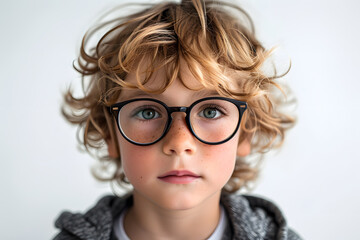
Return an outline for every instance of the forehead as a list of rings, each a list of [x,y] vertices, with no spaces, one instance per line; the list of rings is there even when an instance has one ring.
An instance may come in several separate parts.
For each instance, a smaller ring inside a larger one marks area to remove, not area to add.
[[[232,70],[225,70],[220,73],[216,72],[219,75],[210,77],[208,72],[212,71],[200,70],[199,65],[192,66],[189,68],[188,64],[181,56],[178,61],[174,61],[166,64],[161,63],[160,61],[152,62],[150,57],[144,57],[137,62],[125,78],[125,82],[131,84],[131,88],[150,93],[161,93],[167,89],[175,80],[181,83],[183,87],[191,90],[203,92],[218,92],[219,86],[232,90],[239,90],[239,84],[242,80],[244,76],[243,74]],[[192,71],[196,71],[196,78],[194,75]]]
[[[199,81],[194,76],[190,70],[187,63],[182,59],[177,62],[179,63],[173,62],[163,66],[158,67],[159,63],[155,63],[151,62],[149,58],[144,58],[143,60],[139,61],[137,65],[129,72],[125,78],[125,81],[135,86],[139,89],[144,91],[149,90],[149,92],[156,91],[160,92],[165,90],[170,84],[176,80],[179,80],[183,86],[189,89],[198,91],[207,90],[215,90],[213,89],[206,89],[204,85]]]
[[[146,97],[155,98],[164,101],[174,100],[178,99],[180,103],[185,105],[194,100],[210,96],[219,95],[216,90],[207,89],[200,84],[191,74],[182,76],[183,80],[182,81],[177,78],[171,83],[169,83],[166,89],[162,90],[164,81],[166,83],[166,75],[163,70],[160,70],[155,73],[145,85],[146,89],[156,90],[161,88],[162,92],[157,92],[145,91],[139,88],[133,89],[128,89],[122,90],[120,96],[120,100],[124,100],[139,97]],[[136,83],[137,80],[135,74],[129,74],[128,79],[131,83]],[[189,89],[189,86],[184,84],[188,84],[191,87],[196,88],[196,90]]]

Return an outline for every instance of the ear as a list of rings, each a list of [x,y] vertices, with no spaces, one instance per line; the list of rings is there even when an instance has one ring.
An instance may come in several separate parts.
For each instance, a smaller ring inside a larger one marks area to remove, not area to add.
[[[109,157],[114,158],[119,158],[119,156],[118,149],[114,140],[109,138],[110,139],[106,139],[106,142],[107,144]]]
[[[251,150],[250,140],[247,136],[244,140],[239,143],[237,150],[237,156],[241,157],[245,157],[250,154]]]

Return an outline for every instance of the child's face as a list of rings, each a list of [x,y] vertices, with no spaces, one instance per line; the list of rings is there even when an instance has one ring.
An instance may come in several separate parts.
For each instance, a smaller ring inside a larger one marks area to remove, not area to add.
[[[135,145],[125,140],[117,129],[117,134],[122,164],[126,176],[133,186],[135,201],[154,205],[161,208],[176,210],[192,208],[209,201],[219,201],[219,196],[222,188],[227,182],[233,173],[237,153],[245,156],[249,150],[249,146],[244,142],[238,147],[239,131],[228,141],[219,145],[210,145],[202,143],[193,136],[187,127],[185,120],[185,113],[177,112],[172,114],[173,120],[170,130],[159,142],[148,146],[141,146]],[[196,91],[189,90],[177,79],[166,91],[160,94],[149,94],[135,90],[123,90],[121,94],[121,101],[136,98],[146,97],[160,100],[169,106],[190,106],[194,101],[207,96],[214,96],[214,92],[209,90]],[[182,67],[181,72],[183,80],[188,86],[193,87],[200,86],[187,67]],[[191,171],[195,177],[177,179],[176,177],[166,179],[160,178],[172,171],[184,171]],[[146,86],[155,87],[163,82],[165,75],[164,69],[160,69]],[[126,80],[135,83],[136,79],[135,74],[129,74]]]

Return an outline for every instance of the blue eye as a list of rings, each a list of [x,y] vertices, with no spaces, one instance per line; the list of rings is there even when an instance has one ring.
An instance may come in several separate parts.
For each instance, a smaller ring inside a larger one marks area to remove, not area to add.
[[[214,119],[219,117],[223,114],[216,108],[212,107],[208,107],[204,109],[198,114],[202,117],[204,117],[210,119]]]
[[[158,112],[153,109],[147,108],[149,109],[144,109],[137,112],[135,116],[136,116],[141,119],[147,120],[156,119],[154,118],[159,118],[160,116]]]

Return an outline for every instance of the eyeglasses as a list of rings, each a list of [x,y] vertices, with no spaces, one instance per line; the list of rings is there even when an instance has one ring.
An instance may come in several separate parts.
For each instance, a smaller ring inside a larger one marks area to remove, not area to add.
[[[247,107],[247,103],[245,102],[223,97],[207,97],[196,101],[188,107],[169,107],[164,103],[158,100],[149,98],[144,98],[134,99],[117,103],[110,107],[110,111],[115,118],[120,132],[125,139],[134,144],[144,146],[153,144],[161,140],[166,134],[170,128],[172,121],[172,113],[177,112],[182,112],[186,113],[185,121],[190,132],[200,141],[206,144],[214,145],[221,144],[231,139],[235,134],[239,128],[242,116]]]

